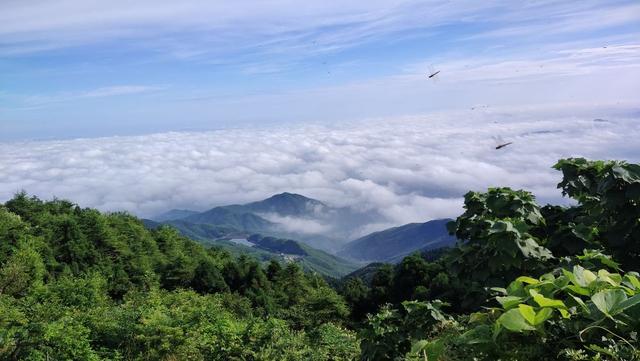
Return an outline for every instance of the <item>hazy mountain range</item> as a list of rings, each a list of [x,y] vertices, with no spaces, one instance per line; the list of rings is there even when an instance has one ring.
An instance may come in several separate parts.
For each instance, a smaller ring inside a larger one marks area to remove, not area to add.
[[[423,223],[413,223],[388,229],[370,234],[347,243],[345,247],[337,254],[346,258],[361,261],[377,261],[394,262],[413,252],[448,247],[455,243],[455,237],[449,235],[446,231],[446,225],[451,219],[444,219],[440,220],[435,220]]]
[[[212,225],[217,228],[222,227],[249,233],[258,233],[303,241],[313,247],[332,253],[336,253],[350,240],[363,228],[371,224],[383,222],[383,218],[377,213],[372,211],[355,211],[347,207],[332,207],[318,200],[291,193],[282,193],[260,201],[239,205],[218,206],[203,212],[197,212],[186,210],[172,210],[152,218],[156,222],[173,223],[179,228],[184,227],[189,228],[193,231],[194,225],[200,224]]]
[[[451,246],[456,240],[446,232],[446,223],[450,220],[435,220],[423,223],[413,223],[376,232],[360,237],[352,237],[368,225],[382,222],[379,214],[373,211],[360,212],[347,208],[332,207],[318,200],[291,193],[280,193],[264,200],[241,205],[218,206],[203,212],[188,210],[171,210],[145,221],[148,227],[154,228],[164,224],[173,226],[186,236],[207,244],[213,244],[226,248],[235,253],[249,253],[262,259],[277,258],[301,263],[305,268],[332,276],[342,276],[369,262],[395,262],[412,252]]]

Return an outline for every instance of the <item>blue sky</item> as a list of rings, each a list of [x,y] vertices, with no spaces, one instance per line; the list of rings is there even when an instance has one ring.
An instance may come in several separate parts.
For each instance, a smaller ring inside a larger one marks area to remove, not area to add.
[[[7,0],[0,3],[0,141],[10,140],[84,137],[137,134],[179,130],[198,130],[320,122],[340,122],[375,117],[396,117],[437,111],[466,109],[481,106],[529,106],[539,104],[600,104],[637,109],[634,93],[640,93],[640,4],[636,1],[374,1],[333,2],[276,0],[266,1],[102,1],[68,0],[63,1]],[[437,83],[425,78],[431,69],[441,70]]]
[[[640,7],[639,1],[387,0],[320,1],[266,0],[207,1],[187,0],[0,0],[0,202],[23,190],[43,198],[59,197],[102,210],[124,210],[148,217],[172,208],[205,209],[217,205],[255,201],[283,191],[300,193],[336,205],[380,212],[385,222],[368,226],[362,233],[411,222],[460,215],[464,193],[498,185],[532,190],[541,202],[566,203],[556,188],[560,174],[550,168],[559,158],[622,159],[640,163]],[[494,148],[500,140],[514,143],[499,151]],[[436,80],[426,76],[440,70]]]

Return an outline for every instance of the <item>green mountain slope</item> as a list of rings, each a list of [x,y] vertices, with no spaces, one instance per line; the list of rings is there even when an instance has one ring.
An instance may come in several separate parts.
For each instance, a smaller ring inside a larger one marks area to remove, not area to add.
[[[305,269],[317,272],[324,275],[328,275],[334,277],[341,277],[361,267],[361,264],[346,260],[337,256],[332,255],[323,251],[316,249],[304,244],[300,243],[301,248],[307,253],[307,256],[301,258],[298,263]]]
[[[252,243],[256,245],[256,247],[272,252],[285,254],[295,256],[307,256],[308,254],[302,247],[300,243],[296,241],[288,239],[281,239],[273,237],[265,237],[255,234],[247,238],[247,241]]]
[[[451,220],[447,219],[435,220],[423,223],[413,223],[373,233],[355,240],[347,244],[338,255],[345,258],[361,261],[376,261],[391,262],[399,260],[404,256],[416,251],[422,252],[433,249],[450,246],[455,243],[455,237],[450,236],[446,229],[446,224]]]
[[[142,220],[146,227],[150,229],[156,229],[163,225],[169,225],[175,228],[183,235],[206,245],[215,246],[222,248],[236,255],[250,255],[262,261],[268,261],[273,259],[283,262],[295,262],[299,264],[306,270],[334,278],[339,278],[355,270],[362,265],[357,262],[349,261],[314,248],[296,240],[251,234],[245,231],[240,231],[231,227],[217,226],[206,224],[196,224],[180,220],[160,223],[149,220]],[[231,241],[235,238],[249,241],[253,246]]]
[[[253,235],[247,239],[256,245],[252,247],[234,242],[228,239],[208,240],[201,241],[203,244],[215,246],[222,248],[236,255],[250,255],[264,262],[269,261],[274,259],[284,263],[293,262],[298,264],[307,271],[314,272],[324,276],[335,278],[340,278],[358,269],[362,264],[346,260],[317,249],[311,247],[303,243],[287,239],[281,239],[273,237],[263,237],[259,235]]]
[[[178,209],[173,209],[161,214],[154,217],[153,218],[154,221],[159,222],[177,220],[193,215],[197,214],[198,212],[190,210]]]
[[[232,228],[243,231],[256,232],[260,232],[274,228],[275,225],[267,220],[259,216],[252,213],[243,212],[238,209],[223,207],[217,207],[210,210],[183,218],[181,221],[198,224],[206,224]]]
[[[373,278],[380,268],[386,264],[381,262],[375,262],[371,263],[348,274],[342,278],[342,282],[348,280],[352,278],[359,278],[363,280],[365,284],[370,285]]]

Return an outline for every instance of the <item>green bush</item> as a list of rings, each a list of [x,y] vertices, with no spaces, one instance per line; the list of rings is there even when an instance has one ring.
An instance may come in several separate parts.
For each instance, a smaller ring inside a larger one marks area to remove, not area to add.
[[[372,279],[392,279],[390,283],[377,291],[373,282],[370,289],[358,289],[357,303],[363,304],[362,298],[374,293],[386,296],[379,300],[368,296],[369,301],[393,303],[367,319],[362,334],[362,360],[398,359],[446,360],[640,360],[640,283],[637,272],[640,268],[640,166],[616,161],[588,161],[584,159],[564,159],[553,167],[563,172],[563,180],[558,186],[564,194],[577,202],[571,207],[549,206],[540,207],[529,192],[504,188],[491,188],[486,193],[470,192],[465,196],[465,212],[448,226],[461,241],[431,264],[420,260],[418,254],[409,257],[389,273],[388,268]],[[405,287],[402,298],[427,300],[417,303],[422,312],[412,314],[413,320],[406,320],[405,302],[386,295],[399,286]],[[436,296],[449,303],[450,317],[441,312],[443,319],[433,318],[430,309]]]

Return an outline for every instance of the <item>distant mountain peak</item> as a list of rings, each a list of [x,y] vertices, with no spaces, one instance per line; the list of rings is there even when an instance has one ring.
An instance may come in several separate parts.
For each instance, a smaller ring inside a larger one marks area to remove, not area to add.
[[[269,198],[286,197],[297,197],[308,198],[304,196],[296,193],[286,192],[281,192],[283,193],[276,194]]]
[[[283,193],[276,194],[260,202],[277,201],[288,200],[300,202],[309,202],[322,204],[322,202],[305,196],[300,194],[287,192],[281,192]]]
[[[287,192],[283,192],[272,196],[264,200],[250,203],[242,207],[253,212],[264,213],[276,213],[283,216],[307,216],[315,212],[324,210],[327,206],[320,201],[303,196],[299,194]]]
[[[153,217],[153,220],[159,222],[175,220],[182,219],[187,217],[199,213],[191,210],[183,209],[172,209],[168,211]]]
[[[211,234],[217,234],[220,229],[233,229],[237,231],[234,235],[244,232],[258,233],[268,236],[274,236],[298,240],[319,249],[333,253],[342,247],[346,240],[350,238],[354,231],[368,224],[381,222],[381,216],[374,212],[362,212],[346,207],[334,207],[312,198],[300,194],[289,192],[282,192],[265,199],[245,204],[234,204],[214,207],[203,212],[194,212],[185,216],[174,211],[164,217],[154,218],[155,222],[169,222],[174,223],[178,220],[193,224],[188,227],[183,227],[205,235],[205,239]],[[216,229],[205,229],[204,225],[208,225]]]

